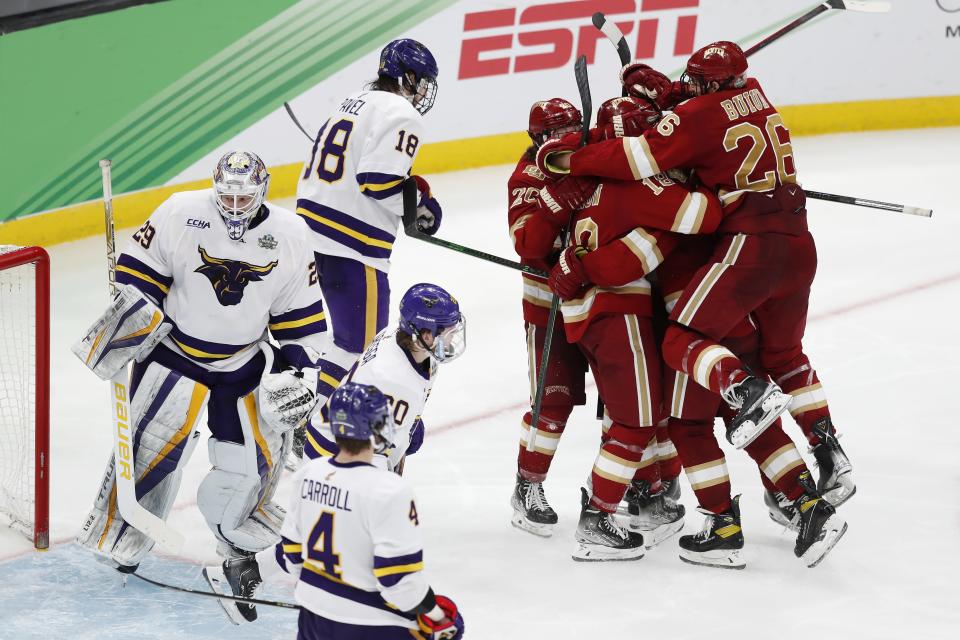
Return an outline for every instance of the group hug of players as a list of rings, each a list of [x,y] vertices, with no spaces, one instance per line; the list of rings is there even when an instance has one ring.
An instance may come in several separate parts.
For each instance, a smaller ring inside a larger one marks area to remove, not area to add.
[[[848,528],[835,509],[855,492],[852,468],[837,439],[824,391],[802,345],[816,257],[787,128],[755,79],[746,76],[747,59],[737,44],[721,40],[694,53],[678,83],[642,63],[627,64],[619,73],[625,96],[603,102],[584,146],[579,110],[559,97],[533,104],[529,120],[530,146],[508,182],[510,235],[525,265],[549,272],[549,279],[523,274],[523,307],[532,387],[540,371],[552,296],[563,300],[547,363],[541,413],[535,426],[530,411],[522,419],[513,525],[549,537],[557,520],[542,487],[573,406],[584,404],[584,377],[590,369],[605,411],[599,451],[582,496],[582,509],[576,533],[575,560],[633,560],[683,528],[684,507],[677,503],[681,467],[707,520],[699,533],[679,537],[680,559],[694,564],[739,569],[745,567],[739,508],[713,428],[715,417],[725,419],[728,440],[757,462],[771,518],[797,532],[795,555],[811,568],[822,560]],[[788,408],[808,441],[820,471],[816,482],[778,416]],[[626,527],[616,515],[630,516]]]
[[[388,328],[390,258],[402,215],[402,189],[420,145],[424,116],[436,100],[438,67],[430,51],[419,42],[401,38],[383,48],[376,79],[341,103],[318,130],[298,184],[296,213],[266,201],[269,175],[263,161],[251,151],[231,151],[218,160],[211,189],[174,194],[149,217],[117,260],[118,295],[73,351],[100,377],[108,380],[132,363],[130,415],[136,496],[141,505],[164,520],[170,513],[205,410],[211,468],[197,490],[197,504],[216,540],[223,565],[204,569],[212,588],[254,598],[262,582],[282,573],[297,576],[295,598],[301,606],[298,639],[425,638],[453,640],[464,635],[464,619],[451,599],[435,594],[425,578],[419,513],[402,468],[424,441],[422,413],[440,365],[465,352],[465,319],[454,296],[436,284],[415,284],[400,299],[398,327]],[[579,112],[560,98],[534,104],[530,118],[532,144],[510,180],[509,227],[523,262],[551,272],[548,280],[524,276],[524,307],[532,380],[536,379],[551,297],[562,297],[563,326],[553,341],[540,420],[523,419],[513,524],[546,536],[558,518],[544,497],[543,483],[572,407],[584,403],[584,375],[591,370],[605,408],[600,450],[583,495],[576,560],[634,559],[683,527],[677,478],[683,465],[707,521],[701,534],[680,538],[682,558],[701,564],[742,568],[739,511],[711,425],[718,414],[728,421],[728,437],[758,462],[774,518],[798,530],[796,553],[810,566],[821,560],[846,529],[833,507],[853,494],[850,466],[836,438],[820,383],[800,345],[816,261],[786,128],[754,79],[745,78],[746,60],[735,44],[719,42],[695,53],[680,84],[641,64],[627,66],[621,77],[631,96],[605,103],[588,145],[581,147]],[[112,457],[77,541],[123,572],[135,572],[154,541],[124,521],[117,504],[117,471]],[[791,412],[807,436],[821,470],[816,484],[776,417],[792,402]],[[438,230],[443,212],[423,177],[415,176],[418,187],[416,225],[428,235]],[[273,501],[287,459],[293,462],[289,509]],[[233,622],[256,620],[253,604],[220,600]],[[614,517],[624,501],[629,528]]]

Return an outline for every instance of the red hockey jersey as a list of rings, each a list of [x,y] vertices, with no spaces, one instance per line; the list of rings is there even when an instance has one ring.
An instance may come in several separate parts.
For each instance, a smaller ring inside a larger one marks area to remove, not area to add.
[[[525,155],[518,163],[508,182],[508,222],[515,251],[521,258],[521,263],[548,272],[555,262],[555,255],[559,248],[559,236],[561,231],[545,217],[535,214],[541,205],[538,192],[546,184],[546,176],[537,168],[536,163],[528,159]],[[523,310],[524,320],[539,326],[547,326],[552,294],[545,280],[523,273]]]

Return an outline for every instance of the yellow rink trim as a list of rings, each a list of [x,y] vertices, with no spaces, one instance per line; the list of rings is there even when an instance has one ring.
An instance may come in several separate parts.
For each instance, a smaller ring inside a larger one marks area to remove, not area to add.
[[[960,126],[960,96],[942,96],[788,106],[778,108],[794,136],[878,130]],[[495,165],[515,163],[530,141],[525,131],[425,144],[415,160],[414,173],[429,174]],[[0,224],[0,244],[35,245],[43,246],[103,234],[103,205],[97,200],[20,218]],[[204,179],[181,184],[159,187],[115,196],[113,200],[115,223],[117,229],[140,226],[147,216],[174,192],[208,188],[211,180]],[[294,196],[302,163],[271,167],[270,199],[276,200]],[[443,194],[437,194],[442,203]]]

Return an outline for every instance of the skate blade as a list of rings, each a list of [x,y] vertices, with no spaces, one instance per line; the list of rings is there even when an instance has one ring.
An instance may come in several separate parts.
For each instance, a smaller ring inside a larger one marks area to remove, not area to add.
[[[795,533],[799,533],[799,526],[793,522],[785,519],[781,514],[770,511],[767,512],[771,520],[777,524]]]
[[[642,532],[646,549],[651,549],[657,546],[679,533],[684,528],[684,521],[682,518],[674,522],[667,523],[651,528],[642,528],[645,524],[638,527],[629,527],[631,531]]]
[[[728,440],[735,448],[742,449],[750,444],[755,440],[770,426],[775,422],[778,417],[788,409],[792,401],[792,396],[781,392],[773,392],[766,398],[761,400],[761,404],[769,401],[773,403],[773,407],[769,408],[758,423],[745,423],[729,435]]]
[[[848,483],[844,482],[842,475],[841,482],[838,486],[823,493],[823,497],[835,507],[838,507],[850,499],[856,492],[856,487],[852,482]]]
[[[801,560],[804,561],[808,568],[816,567],[821,562],[822,562],[847,531],[848,524],[837,515],[833,515],[825,524],[826,531],[823,539],[814,542],[808,550],[801,556]]]
[[[553,535],[555,525],[549,524],[534,523],[525,518],[521,513],[515,512],[511,522],[514,527],[540,537],[547,538]]]
[[[232,591],[221,567],[219,566],[208,566],[203,569],[202,573],[214,593],[228,595],[232,595]],[[218,598],[217,600],[220,604],[228,618],[235,625],[241,625],[246,621],[238,609],[235,601]]]
[[[741,555],[740,549],[723,552],[717,552],[695,553],[681,549],[679,557],[682,561],[693,565],[724,569],[741,570],[745,568],[746,564]]]
[[[580,562],[632,561],[642,559],[645,553],[645,548],[642,546],[630,549],[612,549],[609,547],[578,541],[577,546],[572,555],[572,560]]]

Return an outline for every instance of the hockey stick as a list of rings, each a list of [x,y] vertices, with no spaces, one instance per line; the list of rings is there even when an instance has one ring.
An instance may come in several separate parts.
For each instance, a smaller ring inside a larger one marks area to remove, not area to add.
[[[176,553],[182,548],[184,537],[169,526],[161,519],[141,506],[137,500],[135,491],[133,447],[128,374],[127,367],[123,367],[110,380],[111,422],[114,440],[114,469],[116,485],[117,507],[122,518],[128,524],[154,540],[167,550]],[[99,162],[102,178],[109,292],[111,299],[117,295],[116,274],[115,235],[112,202],[111,161],[105,158]]]
[[[419,196],[416,181],[412,178],[407,178],[403,185],[403,226],[406,235],[416,239],[506,267],[520,271],[529,275],[545,279],[548,277],[548,273],[520,263],[425,234],[417,228],[416,217],[416,211]]]
[[[271,606],[279,608],[301,610],[302,606],[292,603],[251,598],[249,598],[219,593],[221,594],[177,586],[157,581],[146,577],[136,572],[132,572],[132,575],[148,583],[161,588],[168,589],[184,593],[209,597],[231,600],[246,604],[257,605]]]
[[[616,48],[621,65],[621,68],[631,62],[631,53],[630,48],[623,33],[615,23],[607,20],[606,16],[601,12],[595,12],[591,18],[593,25],[605,35]],[[629,95],[625,87],[622,90],[622,97]]]
[[[856,0],[827,0],[799,17],[772,34],[768,36],[745,51],[745,55],[748,57],[820,15],[832,9],[871,13],[882,13],[889,12],[891,7],[889,2],[871,2]]]
[[[284,102],[283,105],[288,115],[293,122],[297,127],[308,139],[312,143],[316,143],[315,139],[310,135],[297,118],[288,102]]]
[[[531,452],[535,451],[535,444],[546,381],[546,374],[552,345],[554,329],[559,308],[560,298],[555,292],[552,297],[538,374],[537,382],[526,451]],[[581,146],[585,146],[588,140],[592,111],[592,104],[585,56],[581,55],[577,58],[574,69],[577,86],[581,101],[582,125],[582,133]],[[566,248],[569,232],[569,223],[567,227],[561,234],[561,244],[562,250]]]
[[[828,201],[857,206],[907,214],[917,216],[931,218],[934,211],[930,209],[853,197],[808,190],[803,190],[808,198]]]

